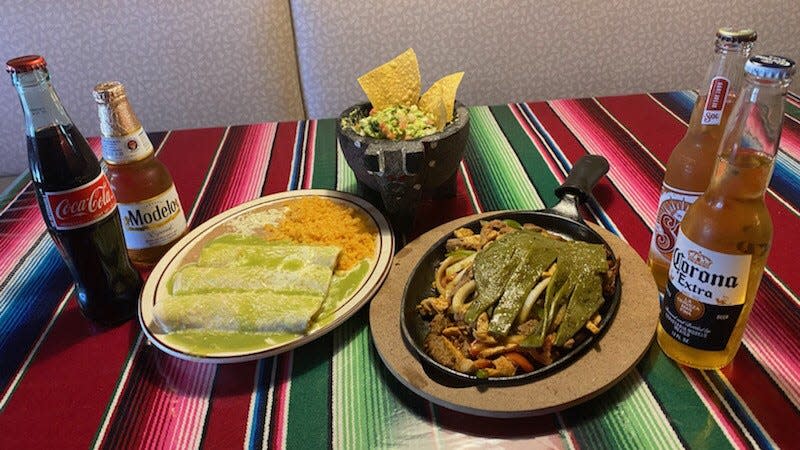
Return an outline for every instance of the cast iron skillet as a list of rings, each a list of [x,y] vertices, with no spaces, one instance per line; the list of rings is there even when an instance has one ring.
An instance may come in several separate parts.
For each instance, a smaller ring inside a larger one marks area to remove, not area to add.
[[[602,319],[599,325],[600,333],[591,335],[550,365],[539,368],[529,373],[514,376],[482,379],[455,371],[437,362],[425,353],[423,343],[428,333],[428,323],[421,318],[416,309],[421,300],[436,293],[432,286],[435,270],[438,264],[445,259],[445,243],[453,234],[449,233],[429,249],[417,264],[405,287],[402,305],[401,327],[406,344],[421,362],[428,376],[440,384],[457,387],[479,385],[489,386],[523,384],[557,371],[574,361],[602,335],[614,316],[619,305],[621,282],[617,274],[616,291],[600,308]],[[604,239],[595,231],[586,225],[577,207],[591,198],[591,190],[609,168],[607,160],[601,156],[588,155],[581,158],[573,167],[566,180],[554,193],[561,199],[554,207],[538,211],[514,211],[500,212],[468,223],[463,226],[479,232],[481,220],[512,219],[522,224],[531,223],[574,240],[604,245],[613,257],[613,252]]]

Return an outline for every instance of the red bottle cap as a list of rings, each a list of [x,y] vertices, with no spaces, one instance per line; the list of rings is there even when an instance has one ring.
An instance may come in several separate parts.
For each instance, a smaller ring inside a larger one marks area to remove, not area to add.
[[[46,68],[46,63],[44,58],[39,55],[27,55],[11,59],[6,62],[6,71],[9,73],[20,73],[29,72],[34,70]]]

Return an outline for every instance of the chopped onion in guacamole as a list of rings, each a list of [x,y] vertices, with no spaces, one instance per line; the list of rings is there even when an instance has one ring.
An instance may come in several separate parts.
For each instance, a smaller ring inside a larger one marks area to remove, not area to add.
[[[436,133],[437,129],[434,118],[420,109],[417,105],[406,106],[400,105],[398,106],[390,106],[378,111],[373,108],[368,116],[362,118],[360,110],[353,111],[348,117],[343,119],[341,124],[343,128],[350,128],[359,135],[380,139],[401,140],[413,140]]]

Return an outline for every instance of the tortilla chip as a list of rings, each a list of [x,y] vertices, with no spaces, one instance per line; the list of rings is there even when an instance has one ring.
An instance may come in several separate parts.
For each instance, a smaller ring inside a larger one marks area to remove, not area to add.
[[[431,111],[425,111],[432,115],[433,115],[434,121],[437,131],[442,131],[445,127],[448,122],[447,117],[448,109],[445,103],[441,97],[435,98],[435,103],[431,107]]]
[[[454,113],[454,106],[457,90],[465,72],[457,72],[441,78],[434,83],[422,96],[419,101],[419,107],[424,111],[436,115],[434,109],[438,108],[438,97],[443,102],[446,108],[446,123],[452,121]]]
[[[372,70],[358,78],[359,83],[374,108],[380,110],[390,106],[403,105],[409,106],[416,104],[419,99],[421,88],[421,79],[416,55],[411,48],[386,63]]]

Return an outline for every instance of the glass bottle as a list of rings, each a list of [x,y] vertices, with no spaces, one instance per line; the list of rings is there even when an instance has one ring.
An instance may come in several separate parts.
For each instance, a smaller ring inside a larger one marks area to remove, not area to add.
[[[102,172],[97,158],[84,138],[70,119],[52,85],[44,58],[37,55],[28,55],[9,60],[6,67],[19,96],[25,119],[29,163],[31,175],[38,202],[48,230],[75,282],[77,299],[82,312],[88,318],[99,323],[110,325],[125,321],[135,314],[142,282],[140,275],[132,266],[126,253],[117,205],[107,179]]]
[[[153,146],[129,102],[123,85],[118,82],[103,82],[94,87],[93,96],[98,108],[102,138],[102,148],[105,164],[104,169],[118,202],[128,253],[134,264],[143,268],[152,267],[175,242],[187,232],[187,224],[173,180],[166,167],[156,158]]]
[[[710,65],[704,87],[694,106],[686,134],[673,150],[668,160],[649,252],[648,262],[660,292],[664,292],[667,280],[668,264],[672,254],[679,225],[687,209],[705,190],[710,180],[722,136],[743,77],[743,68],[757,37],[755,31],[748,29],[737,30],[729,28],[722,28],[717,31],[713,61]]]
[[[763,197],[771,177],[780,138],[784,112],[784,100],[794,69],[794,62],[783,57],[758,55],[750,58],[745,66],[745,81],[725,131],[712,178],[707,190],[688,210],[681,224],[669,270],[669,280],[663,301],[657,336],[659,344],[669,357],[688,366],[704,369],[715,369],[727,365],[737,352],[763,273],[772,240],[772,222]]]

